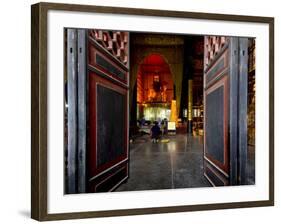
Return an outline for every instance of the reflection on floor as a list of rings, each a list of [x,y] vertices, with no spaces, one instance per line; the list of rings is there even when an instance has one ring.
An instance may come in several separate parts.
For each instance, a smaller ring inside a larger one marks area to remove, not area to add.
[[[185,134],[178,134],[174,136],[165,137],[165,139],[170,138],[168,143],[159,142],[157,143],[152,143],[148,135],[140,137],[130,144],[129,178],[127,182],[119,186],[115,191],[153,190],[162,189],[187,188],[194,187],[209,187],[211,186],[203,175],[203,138],[198,136],[199,137],[188,136]]]

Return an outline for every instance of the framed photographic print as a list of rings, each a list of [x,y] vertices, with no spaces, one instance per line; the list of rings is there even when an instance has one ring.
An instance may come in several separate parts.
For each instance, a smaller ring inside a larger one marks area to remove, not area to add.
[[[39,221],[50,220],[146,214],[266,206],[274,206],[274,18],[187,12],[48,3],[32,4],[32,67],[32,106],[32,200],[31,217]]]

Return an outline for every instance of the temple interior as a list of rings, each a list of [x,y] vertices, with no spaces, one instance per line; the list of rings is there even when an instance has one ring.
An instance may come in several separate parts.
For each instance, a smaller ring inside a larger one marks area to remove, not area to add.
[[[66,34],[66,46],[69,50],[66,55],[68,62],[65,77],[66,90],[65,99],[65,175],[65,193],[74,193],[120,191],[149,190],[255,184],[255,38],[250,38],[152,33],[67,29]],[[81,60],[86,70],[77,71],[81,66]],[[232,52],[241,52],[239,59]],[[72,79],[75,73],[77,77]]]
[[[195,135],[203,135],[203,72],[204,36],[190,36],[147,34],[131,34],[131,72],[131,84],[134,85],[130,88],[132,97],[131,102],[131,134],[134,135],[134,131],[137,127],[143,131],[156,121],[160,123],[164,121],[170,122],[174,122],[178,132],[185,133],[192,133]]]
[[[204,36],[188,36],[152,34],[138,34],[131,34],[130,50],[131,68],[130,73],[131,82],[130,91],[131,95],[130,114],[130,145],[131,159],[130,170],[132,174],[127,183],[120,186],[116,191],[196,187],[205,187],[212,186],[204,177],[202,156],[203,152],[204,130],[204,100],[203,96],[204,84],[203,79],[204,71]],[[255,84],[254,52],[255,48],[253,39],[249,40],[248,97],[248,174],[247,183],[252,185],[255,181],[254,168],[254,138],[255,134],[254,119]],[[160,143],[156,145],[151,142],[150,136],[151,128],[156,121],[162,129],[162,135]],[[145,176],[149,184],[145,184],[136,177],[140,175]],[[166,156],[173,160],[165,163]],[[136,161],[144,160],[144,153],[146,161],[142,163]],[[161,160],[155,159],[156,154]],[[150,158],[154,163],[149,163]],[[164,172],[159,172],[160,168]]]

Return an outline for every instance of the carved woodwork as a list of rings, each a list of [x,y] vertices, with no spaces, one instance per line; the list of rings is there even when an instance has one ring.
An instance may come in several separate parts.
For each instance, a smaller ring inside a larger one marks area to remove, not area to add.
[[[122,63],[126,66],[128,66],[128,32],[112,31],[108,31],[92,29],[93,30],[89,30],[89,37],[90,37],[97,41],[102,47],[108,51]]]

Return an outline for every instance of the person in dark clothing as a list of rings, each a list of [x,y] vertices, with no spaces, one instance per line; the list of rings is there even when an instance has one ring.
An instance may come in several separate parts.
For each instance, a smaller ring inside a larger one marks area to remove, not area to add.
[[[158,141],[158,140],[160,136],[161,132],[160,127],[159,127],[157,122],[154,122],[154,124],[152,128],[151,129],[151,138],[153,143],[159,142]]]

